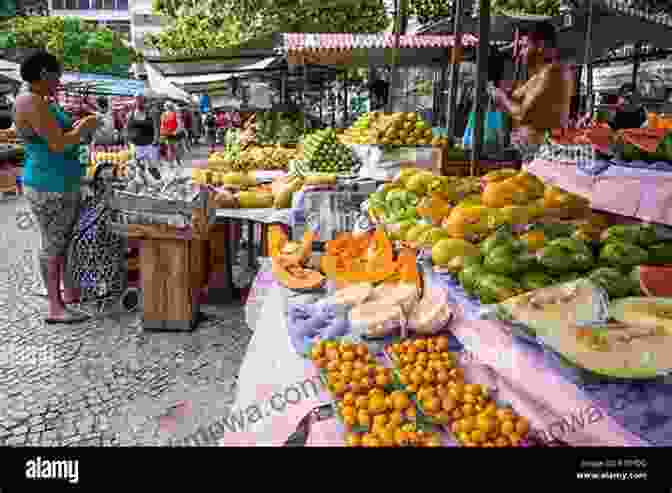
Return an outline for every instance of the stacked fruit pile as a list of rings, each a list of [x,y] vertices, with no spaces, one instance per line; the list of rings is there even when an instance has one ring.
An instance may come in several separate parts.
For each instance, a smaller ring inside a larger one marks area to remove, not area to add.
[[[196,184],[216,186],[223,189],[213,196],[213,202],[216,208],[238,208],[249,209],[272,208],[290,208],[292,201],[293,193],[298,192],[304,185],[306,179],[299,177],[284,177],[277,179],[272,185],[258,185],[257,180],[253,173],[243,172],[223,172],[210,170],[194,169],[192,173],[192,179]]]
[[[672,263],[672,242],[661,239],[649,225],[618,225],[603,229],[605,223],[599,216],[572,224],[536,225],[520,236],[505,228],[492,234],[478,246],[460,239],[443,239],[437,242],[432,249],[433,262],[458,276],[461,285],[468,294],[477,296],[483,304],[498,303],[523,293],[583,278],[587,278],[604,288],[611,299],[642,295],[642,265],[663,265]]]
[[[332,341],[321,341],[312,348],[311,358],[314,363],[325,374],[329,391],[336,397],[338,414],[345,426],[350,430],[345,439],[348,446],[379,447],[401,447],[405,446],[428,447],[438,447],[442,445],[440,435],[434,427],[422,425],[416,422],[417,409],[406,392],[392,389],[393,378],[391,370],[377,363],[375,357],[370,354],[366,345]]]
[[[492,448],[530,445],[526,438],[530,429],[529,422],[515,413],[511,408],[498,406],[483,385],[465,383],[464,370],[458,366],[458,356],[448,351],[449,343],[447,336],[429,338],[407,339],[402,342],[387,347],[386,352],[395,363],[398,380],[417,402],[422,413],[451,431],[455,438],[464,446]]]
[[[255,146],[251,146],[246,148],[236,155],[224,152],[218,152],[212,153],[209,157],[209,168],[216,171],[238,171],[261,170],[287,170],[290,162],[299,157],[298,151],[294,148],[288,148],[280,146],[269,146],[265,147]]]
[[[332,128],[317,131],[305,137],[302,144],[303,152],[303,159],[309,170],[316,172],[341,173],[350,173],[356,167],[357,163],[356,159],[352,151],[347,147],[338,141],[336,133]]]
[[[118,177],[124,177],[128,176],[128,165],[133,156],[130,150],[123,150],[116,152],[99,152],[91,153],[89,165],[87,169],[87,176],[93,177],[98,166],[102,164],[113,164],[113,176]]]
[[[361,116],[350,129],[346,130],[342,138],[344,143],[349,144],[408,146],[427,145],[448,146],[448,140],[440,137],[433,138],[431,126],[415,113],[392,113],[372,112]]]
[[[303,133],[303,115],[297,112],[293,113],[289,112],[275,112],[267,111],[265,112],[258,112],[256,118],[256,142],[260,145],[281,145],[296,144]]]

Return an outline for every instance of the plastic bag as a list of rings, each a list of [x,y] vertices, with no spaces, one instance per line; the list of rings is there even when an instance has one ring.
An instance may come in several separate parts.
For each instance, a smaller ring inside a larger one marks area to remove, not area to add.
[[[491,111],[495,103],[490,96],[485,116],[484,129],[484,135],[483,142],[486,147],[493,150],[499,150],[505,146],[506,130],[505,116],[503,112],[497,111]],[[475,112],[472,110],[469,115],[467,126],[463,138],[463,146],[470,149],[473,145],[473,139],[475,124]]]

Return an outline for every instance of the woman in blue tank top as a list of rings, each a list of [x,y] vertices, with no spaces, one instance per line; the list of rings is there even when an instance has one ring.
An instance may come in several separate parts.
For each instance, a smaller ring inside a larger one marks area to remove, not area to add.
[[[65,273],[65,255],[79,214],[80,198],[80,180],[84,173],[79,157],[79,146],[82,138],[95,131],[97,122],[95,117],[87,117],[73,125],[71,116],[56,104],[49,104],[48,100],[58,88],[61,74],[61,65],[54,56],[40,50],[26,58],[21,65],[21,75],[27,85],[27,91],[17,97],[15,105],[17,134],[24,139],[25,158],[23,179],[25,196],[40,228],[42,240],[40,255],[40,266],[49,299],[49,314],[45,321],[49,323],[75,323],[85,321],[87,316],[69,311],[65,304],[78,301],[78,288]],[[65,288],[64,297],[61,293],[61,280]]]

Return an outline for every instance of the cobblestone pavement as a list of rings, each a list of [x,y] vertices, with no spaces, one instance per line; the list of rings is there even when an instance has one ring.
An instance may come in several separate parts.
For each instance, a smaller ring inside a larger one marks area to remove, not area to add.
[[[177,440],[227,414],[235,396],[235,379],[251,335],[244,321],[244,310],[239,306],[228,307],[200,325],[192,334],[143,333],[138,314],[124,314],[71,326],[46,326],[41,319],[46,312],[46,300],[33,294],[42,290],[35,262],[39,238],[37,231],[21,231],[16,223],[17,212],[26,207],[24,199],[0,200],[0,217],[5,219],[0,228],[0,338],[0,445],[83,446],[164,445],[170,437],[156,425],[161,417],[182,402],[188,402],[191,410],[176,427],[171,428],[172,438]]]

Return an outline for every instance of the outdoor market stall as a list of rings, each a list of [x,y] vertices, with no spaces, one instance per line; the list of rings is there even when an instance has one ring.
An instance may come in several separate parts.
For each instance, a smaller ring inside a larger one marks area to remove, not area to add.
[[[605,307],[615,320],[614,335],[634,325],[642,307],[667,306],[669,291],[650,272],[666,268],[638,267],[639,263],[664,264],[670,262],[670,231],[639,225],[608,225],[605,217],[591,215],[585,202],[513,169],[485,176],[483,193],[473,193],[466,182],[436,177],[423,194],[413,184],[413,176],[430,180],[425,171],[409,170],[368,198],[368,206],[379,227],[359,227],[314,251],[311,233],[298,245],[272,235],[269,258],[258,277],[248,303],[248,322],[255,332],[239,375],[240,389],[235,407],[247,417],[246,433],[226,433],[223,445],[283,445],[297,426],[305,432],[309,412],[320,403],[339,401],[336,419],[314,424],[311,433],[295,433],[291,441],[312,445],[387,444],[385,426],[403,420],[415,423],[429,434],[437,424],[450,425],[440,438],[443,445],[489,446],[536,445],[540,443],[579,446],[644,446],[669,444],[670,417],[665,405],[670,396],[665,384],[656,379],[672,366],[662,348],[670,344],[668,332],[652,334],[649,346],[655,353],[649,361],[603,367],[582,354],[604,354],[620,344],[636,344],[633,339],[588,338],[580,353],[567,352],[568,339],[558,342],[547,331],[554,327],[568,329],[549,306],[562,302],[564,311],[596,326],[607,325]],[[398,346],[400,332],[440,338],[431,343],[462,354],[450,364],[464,368],[464,378],[442,374],[438,366],[419,363],[426,370],[418,375],[405,366],[430,342],[416,343],[412,356],[408,345]],[[395,190],[416,191],[422,198],[414,210],[424,219],[406,220],[406,226],[388,222],[399,218]],[[529,197],[528,212],[535,210],[536,219],[510,216],[512,200],[503,189],[515,186]],[[351,365],[364,351],[374,355],[371,380],[354,380]],[[473,384],[485,385],[494,401],[496,420],[488,418],[487,399],[480,405],[477,397],[483,388]],[[255,420],[253,410],[281,400],[283,396],[285,407]],[[380,352],[392,346],[401,363],[394,372],[380,368],[399,365]],[[642,276],[635,285],[618,273],[626,266]],[[479,212],[489,216],[476,224],[462,216]],[[525,318],[527,302],[540,304],[533,318]],[[391,379],[406,390],[405,396],[386,386]],[[339,352],[339,343],[322,346],[318,341],[347,341]],[[440,197],[458,206],[437,208]],[[624,254],[623,248],[645,255],[636,259]],[[373,406],[373,394],[391,398]],[[527,262],[538,263],[532,277]],[[328,382],[329,395],[321,389],[320,382]],[[368,394],[368,407],[357,398]],[[642,289],[656,297],[641,298]],[[374,289],[366,283],[385,282]],[[319,289],[326,277],[327,291]],[[388,300],[398,297],[399,307]],[[439,183],[448,184],[438,194]]]
[[[628,217],[664,224],[672,224],[670,176],[672,154],[667,151],[668,130],[664,124],[658,124],[650,118],[649,129],[628,129],[614,133],[595,120],[589,130],[565,132],[555,130],[547,145],[527,167],[529,171],[558,186],[578,193],[590,200],[594,208]],[[630,41],[637,44],[645,40],[651,42],[658,48],[669,48],[670,19],[663,19],[619,7],[614,1],[594,4],[577,13],[576,27],[566,31],[565,40],[578,42],[581,28],[587,30],[589,35],[583,43],[583,62],[590,62],[610,48],[615,48],[612,33],[616,29],[626,35],[628,39],[619,38],[619,43]],[[592,113],[592,71],[588,70],[587,79],[589,113]],[[636,52],[632,78],[636,83],[639,61]]]

